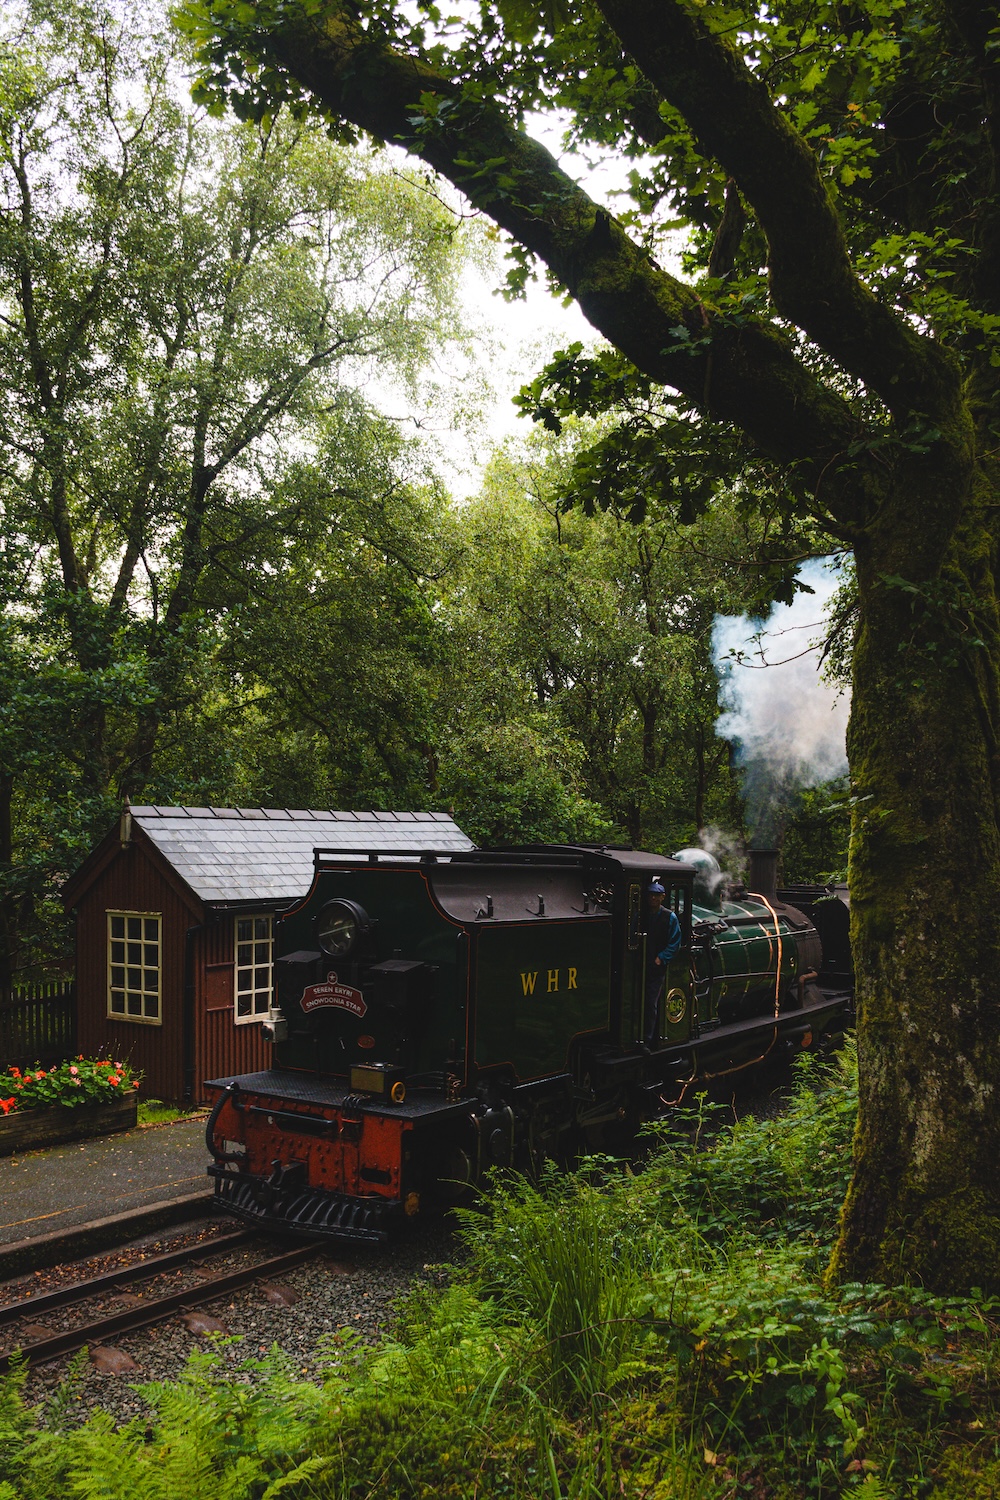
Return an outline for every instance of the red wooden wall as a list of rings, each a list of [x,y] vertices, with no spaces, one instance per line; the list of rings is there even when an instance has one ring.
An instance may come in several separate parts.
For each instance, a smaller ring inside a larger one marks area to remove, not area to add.
[[[143,1071],[142,1097],[181,1101],[184,1093],[184,1054],[183,1039],[185,939],[188,928],[198,928],[193,943],[194,993],[194,1100],[207,1103],[203,1080],[229,1074],[257,1071],[270,1065],[271,1047],[263,1041],[258,1021],[237,1025],[234,1018],[234,912],[205,913],[196,897],[166,878],[138,840],[119,850],[77,901],[77,971],[78,1049],[87,1056],[108,1054]],[[161,1025],[108,1017],[107,911],[111,910],[161,913]]]
[[[253,1021],[237,1025],[234,1020],[234,935],[235,913],[229,911],[209,918],[196,948],[195,963],[196,979],[195,1030],[196,1088],[200,1099],[208,1099],[201,1087],[205,1079],[258,1071],[270,1066],[272,1049],[263,1039],[260,1021]]]
[[[170,1100],[183,1097],[183,1042],[182,1033],[185,933],[202,918],[193,894],[188,903],[164,878],[136,841],[119,851],[79,899],[77,909],[77,990],[79,1051],[88,1056],[110,1054],[117,1060],[126,1061],[144,1072],[143,1096]],[[161,1025],[155,1025],[108,1017],[107,910],[161,912]]]

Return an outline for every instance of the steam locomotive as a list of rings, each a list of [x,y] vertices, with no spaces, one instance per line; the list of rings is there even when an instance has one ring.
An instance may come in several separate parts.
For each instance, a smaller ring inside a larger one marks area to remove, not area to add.
[[[457,1200],[498,1166],[533,1170],[544,1158],[569,1159],[579,1152],[626,1151],[643,1122],[665,1114],[700,1081],[749,1068],[772,1054],[812,1047],[842,1031],[850,1017],[850,988],[822,983],[823,948],[811,914],[765,894],[722,900],[719,866],[701,850],[676,858],[616,848],[533,846],[521,849],[440,854],[417,850],[384,855],[316,852],[312,888],[279,920],[274,1003],[265,1028],[274,1046],[271,1069],[209,1082],[216,1096],[206,1131],[218,1204],[244,1221],[311,1237],[380,1241],[401,1221]],[[681,944],[655,1002],[647,984],[647,888],[658,880],[681,928]]]

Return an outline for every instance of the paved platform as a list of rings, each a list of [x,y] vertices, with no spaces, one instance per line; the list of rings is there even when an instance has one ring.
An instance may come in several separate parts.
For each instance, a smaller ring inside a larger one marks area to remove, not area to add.
[[[159,1126],[148,1126],[119,1134],[65,1145],[0,1160],[0,1247],[111,1216],[139,1207],[185,1197],[200,1190],[211,1191],[206,1171],[205,1121],[202,1117]]]

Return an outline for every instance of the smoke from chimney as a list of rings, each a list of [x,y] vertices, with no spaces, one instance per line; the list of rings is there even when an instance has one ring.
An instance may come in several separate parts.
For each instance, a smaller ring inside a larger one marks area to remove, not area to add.
[[[766,847],[778,843],[785,819],[799,790],[843,774],[847,767],[845,739],[849,707],[849,693],[824,681],[819,672],[820,652],[827,628],[827,609],[840,581],[837,571],[819,560],[804,564],[797,577],[813,591],[797,594],[791,605],[775,605],[765,623],[745,617],[717,617],[713,629],[713,654],[720,677],[720,696],[724,710],[716,724],[716,734],[734,743],[743,786],[751,843]]]

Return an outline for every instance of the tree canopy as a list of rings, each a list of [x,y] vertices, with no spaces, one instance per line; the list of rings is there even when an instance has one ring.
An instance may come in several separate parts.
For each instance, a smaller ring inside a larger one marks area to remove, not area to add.
[[[455,289],[464,254],[459,222],[419,176],[332,142],[317,124],[283,113],[259,125],[212,121],[185,97],[177,39],[151,17],[123,19],[84,4],[61,8],[33,0],[4,18],[6,52],[0,68],[0,462],[3,714],[0,723],[0,859],[5,863],[0,896],[0,984],[24,957],[33,908],[80,857],[123,793],[181,800],[220,784],[232,727],[255,692],[224,655],[267,577],[272,593],[322,548],[353,547],[366,529],[392,551],[385,508],[434,487],[426,464],[371,400],[370,385],[402,389],[418,410],[433,351],[466,345]]]
[[[709,449],[786,516],[804,515],[856,558],[857,598],[850,747],[854,817],[851,870],[863,1085],[854,1171],[835,1274],[981,1285],[1000,1236],[1000,914],[1000,633],[995,586],[1000,278],[1000,32],[994,7],[972,0],[753,5],[677,0],[487,0],[464,19],[447,19],[434,3],[193,0],[184,13],[202,54],[201,98],[264,117],[281,101],[324,116],[337,133],[360,131],[402,144],[452,181],[512,239],[515,284],[539,262],[618,353],[549,371],[556,410],[652,389],[660,394],[656,474],[681,473],[691,448]],[[620,152],[630,168],[632,207],[613,215],[523,129],[529,110],[551,106],[568,111],[570,142]],[[686,275],[665,268],[665,236],[678,222],[689,228]]]

